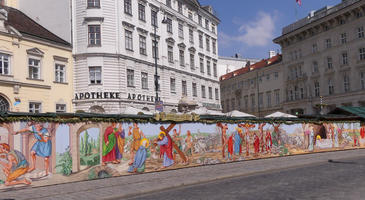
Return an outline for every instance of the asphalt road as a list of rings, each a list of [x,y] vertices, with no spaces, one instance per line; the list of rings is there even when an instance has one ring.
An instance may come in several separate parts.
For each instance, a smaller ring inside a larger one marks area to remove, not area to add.
[[[128,198],[129,200],[136,199],[149,199],[154,200],[158,199],[169,200],[181,200],[186,199],[191,200],[196,199],[223,200],[236,199],[259,200],[295,200],[308,199],[323,200],[327,199],[350,200],[360,200],[365,199],[365,157],[359,157],[343,160],[335,160],[327,162],[276,171],[270,171],[262,173],[236,177],[234,178],[224,179],[206,183],[176,188]]]

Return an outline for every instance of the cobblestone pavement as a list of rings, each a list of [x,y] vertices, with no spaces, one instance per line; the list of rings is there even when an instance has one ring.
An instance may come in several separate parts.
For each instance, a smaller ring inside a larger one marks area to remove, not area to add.
[[[79,199],[85,199],[89,200],[96,199],[119,199],[163,190],[164,189],[171,189],[189,185],[209,182],[227,178],[233,178],[247,175],[251,175],[263,173],[267,173],[271,171],[281,171],[305,166],[309,167],[318,164],[328,163],[329,159],[337,160],[344,159],[354,159],[357,157],[365,157],[365,149],[360,149],[356,150],[352,150],[311,154],[310,154],[248,161],[189,168],[137,175],[124,176],[120,177],[80,182],[56,185],[44,187],[30,188],[0,192],[0,199]]]

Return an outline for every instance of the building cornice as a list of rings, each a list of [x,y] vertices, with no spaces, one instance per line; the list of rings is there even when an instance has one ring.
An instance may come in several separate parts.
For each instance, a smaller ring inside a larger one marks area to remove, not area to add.
[[[43,85],[37,84],[28,83],[17,81],[1,80],[0,79],[0,84],[7,85],[18,85],[23,87],[27,87],[43,89],[51,89],[51,86],[47,85]]]
[[[102,53],[84,53],[82,54],[75,54],[73,55],[75,59],[75,60],[80,57],[105,57],[120,58],[134,61],[140,63],[152,66],[156,65],[155,64],[151,62],[144,60],[139,59],[132,57],[120,54]],[[166,69],[171,71],[175,71],[176,73],[185,74],[185,75],[201,79],[215,83],[219,84],[219,81],[217,80],[211,79],[197,75],[197,74],[181,70],[171,67],[164,65],[159,65],[157,66],[161,69]]]

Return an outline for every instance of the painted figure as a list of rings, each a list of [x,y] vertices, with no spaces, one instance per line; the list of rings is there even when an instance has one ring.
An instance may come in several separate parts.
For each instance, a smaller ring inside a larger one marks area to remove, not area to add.
[[[271,154],[272,141],[271,134],[269,130],[267,130],[266,133],[266,138],[265,136],[266,144],[266,152],[270,152]]]
[[[309,126],[310,133],[309,138],[309,144],[308,149],[309,151],[313,151],[314,147],[314,128],[313,126]]]
[[[117,144],[117,140],[116,135],[118,131],[121,131],[121,128],[118,129],[116,125],[116,123],[112,123],[112,125],[106,128],[103,138],[102,155],[102,165],[105,166],[107,162],[108,163],[111,162],[114,164],[120,163],[117,160],[116,152]]]
[[[361,146],[364,146],[365,144],[365,124],[361,124],[360,133],[360,140]]]
[[[31,151],[31,156],[32,164],[28,171],[29,172],[35,171],[36,156],[44,158],[44,163],[46,175],[48,175],[49,167],[49,157],[51,156],[52,152],[52,144],[51,140],[50,135],[47,129],[42,126],[44,125],[39,123],[34,125],[33,125],[23,129],[15,133],[15,134],[24,133],[32,133],[36,140],[35,144],[32,146]]]
[[[26,179],[26,178],[21,179],[17,179],[21,176],[27,173],[28,169],[29,169],[29,165],[27,161],[22,153],[16,150],[10,150],[10,146],[9,145],[5,143],[1,143],[0,146],[0,154],[5,154],[8,162],[4,162],[0,161],[0,165],[4,166],[3,167],[3,170],[7,179],[5,180],[5,184],[6,186],[10,186],[19,184],[23,184],[27,185],[31,184],[31,181]]]
[[[116,159],[119,163],[123,157],[125,141],[125,132],[122,126],[122,124],[121,123],[118,129],[116,127],[114,130],[116,137]]]
[[[304,136],[304,149],[306,149],[310,146],[309,145],[310,129],[309,124],[307,124],[303,123],[302,125]]]
[[[266,124],[267,123],[262,123],[260,124],[258,130],[259,128],[259,132],[260,142],[261,152],[264,152],[265,145],[264,134],[265,136],[263,128]]]
[[[137,151],[138,151],[140,144],[142,138],[144,138],[144,134],[143,133],[138,126],[138,124],[137,123],[133,123],[133,130],[131,125],[129,128],[129,130],[128,135],[131,136],[132,134],[132,142],[130,152],[130,160],[129,165],[132,165],[134,161],[134,156]]]
[[[254,150],[255,156],[258,156],[260,149],[260,141],[259,137],[255,132],[254,134]]]
[[[280,127],[280,124],[274,125],[276,124],[273,124],[274,130],[272,134],[273,141],[273,145],[278,147],[281,144],[280,139],[281,139],[279,127]]]
[[[159,134],[158,138],[154,143],[159,145],[160,147],[160,159],[163,155],[163,167],[161,168],[166,168],[172,166],[174,163],[172,152],[172,142],[170,138],[166,136],[166,133],[162,131]]]
[[[242,129],[240,128],[236,128],[237,131],[235,131],[234,136],[234,154],[236,155],[240,155],[242,151],[241,145],[241,141]]]
[[[173,129],[173,140],[180,150],[181,152],[182,150],[182,144],[181,129],[181,124],[179,124],[179,131],[178,131],[175,129]],[[173,154],[175,162],[178,163],[177,158],[178,153],[176,149],[174,149]]]
[[[221,129],[221,133],[222,147],[222,157],[225,158],[225,149],[228,144],[227,138],[228,140],[227,135],[228,125],[226,124],[223,125],[222,123],[218,123],[217,126]]]
[[[245,130],[245,135],[244,139],[245,137],[246,149],[246,156],[249,156],[250,142],[250,128],[254,128],[255,126],[254,124],[250,124],[246,123],[247,124],[240,124],[237,126],[244,128]]]
[[[190,130],[187,131],[187,136],[185,140],[186,147],[185,149],[185,153],[187,157],[188,162],[192,159],[193,153],[193,138],[192,138]]]
[[[145,138],[141,140],[141,144],[137,152],[136,152],[133,164],[128,168],[128,172],[133,173],[137,173],[135,172],[142,173],[145,171],[145,163],[147,156],[147,151],[149,144],[149,143],[148,139]]]
[[[334,132],[334,146],[335,148],[339,147],[339,138],[338,140],[339,136],[340,130],[338,126],[336,125],[338,124],[334,124],[333,126]]]
[[[233,138],[234,134],[232,133],[228,139],[227,145],[228,147],[228,159],[233,159]]]

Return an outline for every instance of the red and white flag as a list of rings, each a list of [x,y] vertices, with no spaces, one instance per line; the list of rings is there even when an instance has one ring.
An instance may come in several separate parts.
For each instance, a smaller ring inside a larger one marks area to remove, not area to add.
[[[300,7],[302,5],[302,1],[300,0],[296,0],[296,2]]]

